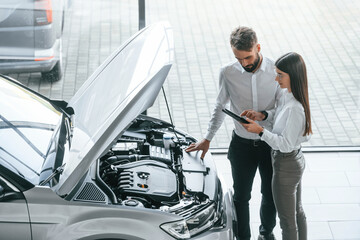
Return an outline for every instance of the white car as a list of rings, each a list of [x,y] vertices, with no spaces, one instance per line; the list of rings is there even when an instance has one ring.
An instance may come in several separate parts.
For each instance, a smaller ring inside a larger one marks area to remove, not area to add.
[[[158,23],[145,28],[130,39],[109,57],[82,86],[69,102],[50,100],[25,87],[18,82],[5,76],[0,76],[0,239],[32,239],[36,240],[67,239],[124,239],[129,240],[152,239],[156,240],[177,239],[188,239],[219,240],[234,239],[233,225],[236,220],[231,192],[218,177],[214,162],[209,153],[204,159],[200,159],[200,153],[186,153],[184,149],[197,140],[167,122],[140,114],[153,104],[171,68],[174,54],[172,28],[166,23]]]

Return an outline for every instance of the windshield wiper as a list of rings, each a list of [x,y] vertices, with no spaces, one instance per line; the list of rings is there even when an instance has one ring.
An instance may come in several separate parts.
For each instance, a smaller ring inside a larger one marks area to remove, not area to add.
[[[25,179],[25,177],[14,165],[7,161],[2,157],[0,157],[0,160],[4,161],[4,162],[14,169],[19,175]],[[1,150],[1,146],[0,148]]]
[[[34,173],[38,176],[39,176],[39,173],[37,172],[25,163],[15,156],[9,152],[5,149],[1,147],[0,146],[0,151],[2,151],[7,154],[15,160],[19,162],[20,164],[24,166],[28,169]],[[11,162],[5,161],[14,168],[16,169],[17,168],[13,165],[9,163]],[[24,178],[25,178],[23,174],[21,174]],[[4,161],[6,160],[2,158]]]
[[[17,133],[32,149],[40,156],[44,159],[45,159],[45,155],[27,138],[20,130],[4,117],[0,114],[0,119],[7,125]]]
[[[64,171],[64,167],[66,164],[65,162],[64,164],[55,169],[55,171],[47,178],[42,182],[38,185],[43,186],[47,184],[47,183],[53,179],[53,178],[59,174],[60,174]]]

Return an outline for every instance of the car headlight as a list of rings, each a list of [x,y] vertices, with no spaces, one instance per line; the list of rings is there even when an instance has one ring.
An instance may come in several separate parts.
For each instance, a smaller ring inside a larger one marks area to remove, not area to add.
[[[183,220],[162,224],[160,227],[166,232],[172,236],[178,239],[187,239],[212,227],[216,221],[218,221],[220,216],[216,210],[216,204],[213,202],[198,212]]]

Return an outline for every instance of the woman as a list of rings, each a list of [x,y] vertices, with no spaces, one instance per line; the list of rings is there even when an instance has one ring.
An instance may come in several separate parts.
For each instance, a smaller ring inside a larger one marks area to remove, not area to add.
[[[264,129],[253,120],[258,120],[259,113],[252,110],[243,111],[242,115],[246,115],[250,124],[242,124],[247,131],[259,134],[262,140],[268,143],[272,148],[272,159],[273,171],[272,188],[275,205],[277,209],[281,227],[283,240],[302,240],[307,239],[307,227],[305,214],[302,207],[301,198],[301,180],[305,165],[305,161],[301,149],[301,143],[307,141],[312,133],[311,124],[306,67],[302,58],[298,53],[291,52],[284,55],[275,62],[276,80],[282,88],[286,89],[276,109],[274,117],[274,123],[272,132]]]

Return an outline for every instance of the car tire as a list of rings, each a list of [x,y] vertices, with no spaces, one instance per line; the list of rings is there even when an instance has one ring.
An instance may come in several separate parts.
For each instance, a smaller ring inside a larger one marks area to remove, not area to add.
[[[61,79],[62,77],[62,66],[61,61],[58,61],[51,71],[47,72],[43,72],[41,73],[42,77],[42,79],[46,80],[50,82],[55,82]]]
[[[46,80],[50,82],[55,82],[61,79],[63,74],[63,70],[62,51],[62,39],[60,38],[59,57],[59,59],[53,68],[48,72],[43,72],[41,73],[42,79]]]

